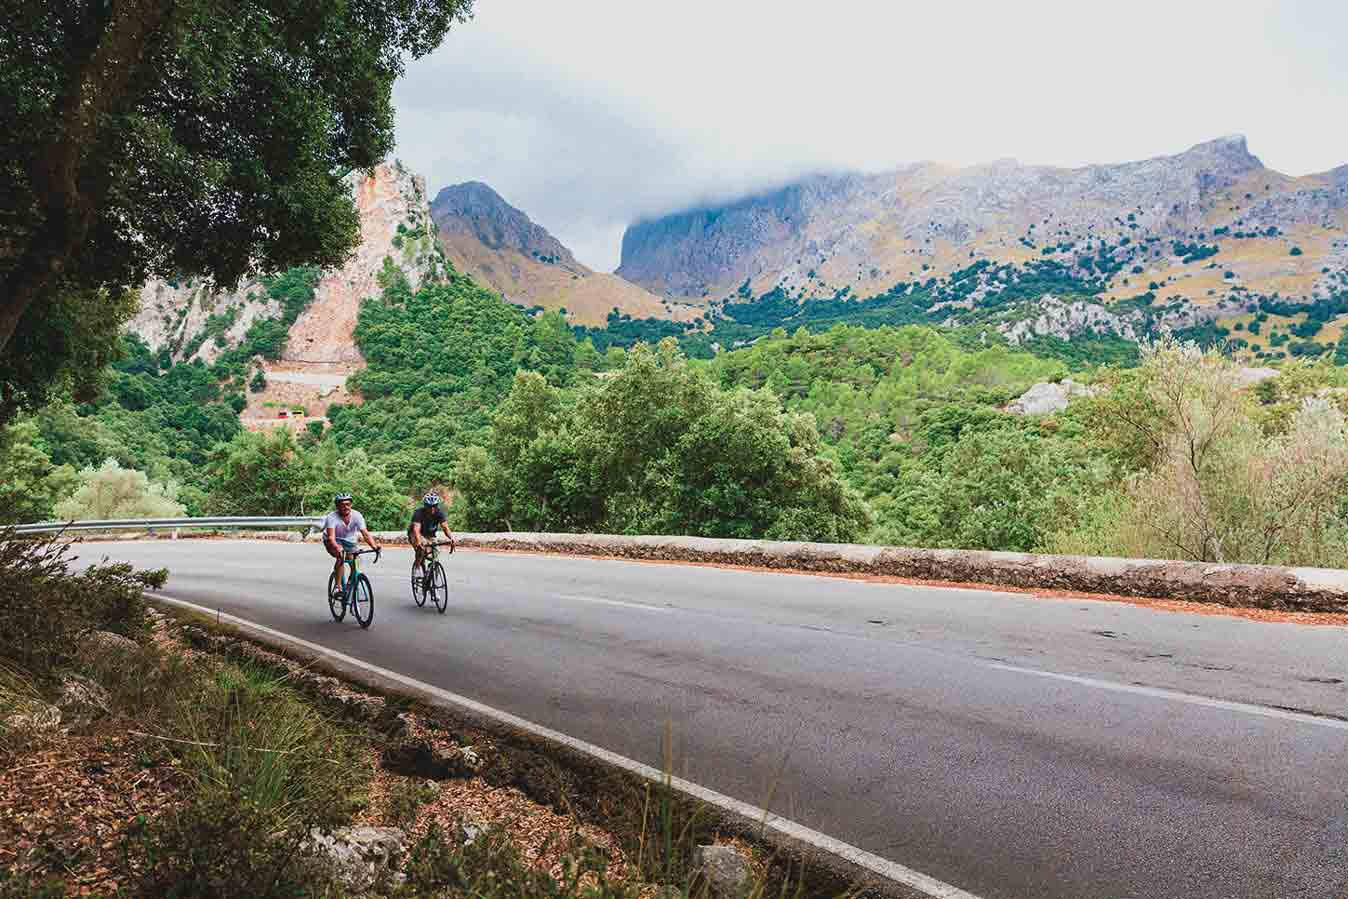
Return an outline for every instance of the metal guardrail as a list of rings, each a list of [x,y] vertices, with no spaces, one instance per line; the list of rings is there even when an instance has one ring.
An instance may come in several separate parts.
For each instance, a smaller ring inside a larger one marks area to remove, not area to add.
[[[322,520],[321,516],[259,517],[227,517],[218,517],[94,520],[63,522],[52,521],[17,525],[12,528],[15,533],[21,535],[73,531],[186,529],[193,528],[223,528],[228,529],[269,528],[281,529],[306,527],[317,530]]]

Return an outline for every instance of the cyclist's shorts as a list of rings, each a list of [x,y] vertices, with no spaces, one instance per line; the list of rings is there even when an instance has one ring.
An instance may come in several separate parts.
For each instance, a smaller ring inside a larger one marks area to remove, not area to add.
[[[337,539],[336,542],[345,552],[355,552],[357,549],[357,542],[353,539]]]

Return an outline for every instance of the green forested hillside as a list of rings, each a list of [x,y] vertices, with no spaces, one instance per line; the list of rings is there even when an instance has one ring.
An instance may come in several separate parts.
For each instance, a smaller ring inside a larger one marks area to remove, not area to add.
[[[486,443],[493,412],[510,390],[517,369],[541,372],[553,385],[564,386],[590,374],[602,360],[589,342],[578,343],[559,312],[533,317],[459,274],[445,284],[427,286],[413,294],[404,282],[395,283],[362,308],[355,335],[368,366],[350,380],[365,401],[358,405],[332,407],[327,439],[345,447],[362,447],[378,459],[399,487],[418,496],[426,486],[447,483],[459,449]]]
[[[1001,412],[999,408],[1036,382],[1060,379],[1066,372],[1064,364],[998,346],[973,351],[960,349],[945,335],[929,327],[867,328],[839,325],[819,335],[801,329],[789,337],[780,331],[751,347],[717,357],[707,368],[723,385],[769,388],[788,409],[812,414],[829,451],[837,458],[845,477],[860,490],[877,513],[872,540],[891,543],[1029,550],[1042,545],[1050,529],[1084,488],[1107,476],[1106,465],[1096,460],[1078,425],[1058,419],[1027,419]]]
[[[690,360],[672,337],[626,351],[577,336],[560,314],[521,310],[461,275],[414,292],[398,277],[362,307],[355,335],[368,366],[350,380],[364,402],[330,408],[328,428],[243,434],[233,412],[248,366],[234,353],[215,364],[167,364],[133,340],[105,375],[107,390],[95,403],[59,402],[5,430],[0,460],[13,474],[7,518],[87,515],[97,495],[99,512],[173,502],[192,513],[273,514],[320,511],[337,489],[352,489],[376,528],[399,527],[412,499],[431,487],[454,492],[454,522],[475,529],[574,530],[877,542],[929,546],[1327,564],[1348,563],[1348,436],[1344,428],[1344,370],[1322,362],[1292,361],[1278,377],[1245,389],[1230,359],[1169,338],[1143,348],[1138,366],[1074,367],[1093,392],[1056,415],[1020,416],[1003,409],[1032,384],[1062,379],[1070,362],[1010,348],[973,330],[942,331],[923,325],[774,329],[744,348]],[[288,279],[302,306],[305,278]]]

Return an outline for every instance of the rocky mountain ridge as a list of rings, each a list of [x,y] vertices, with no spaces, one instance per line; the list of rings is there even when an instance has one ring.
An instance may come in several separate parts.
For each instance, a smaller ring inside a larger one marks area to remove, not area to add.
[[[997,306],[1003,332],[1070,337],[1095,328],[1135,339],[1110,321],[1132,321],[1141,306],[1149,323],[1180,327],[1228,322],[1259,312],[1266,300],[1281,310],[1283,328],[1296,324],[1285,305],[1323,302],[1348,293],[1348,166],[1296,179],[1266,168],[1237,135],[1194,146],[1183,153],[1135,162],[1070,169],[1022,165],[1009,159],[960,169],[925,162],[878,174],[842,173],[812,175],[774,190],[636,223],[625,231],[619,275],[652,290],[724,307],[769,296],[796,302],[848,300],[927,293],[925,309],[949,325],[989,319],[985,311]],[[1083,299],[1100,310],[1032,327],[1018,322],[1038,317],[1033,306],[1050,294],[1068,302]]]
[[[1137,162],[1070,169],[1022,165],[1010,159],[959,169],[925,162],[873,175],[853,173],[813,175],[775,190],[726,203],[635,223],[625,232],[619,274],[652,290],[704,297],[733,291],[747,277],[754,288],[801,287],[810,296],[825,296],[848,286],[859,296],[926,271],[938,276],[963,266],[969,258],[1021,259],[1062,238],[1097,241],[1112,237],[1165,235],[1180,239],[1221,226],[1262,233],[1270,227],[1342,230],[1348,201],[1348,166],[1304,178],[1291,178],[1265,168],[1239,135],[1197,145],[1184,153]]]

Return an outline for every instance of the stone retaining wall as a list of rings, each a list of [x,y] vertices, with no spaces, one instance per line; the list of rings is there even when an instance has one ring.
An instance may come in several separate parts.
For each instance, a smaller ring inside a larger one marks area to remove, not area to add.
[[[456,541],[462,548],[592,556],[638,560],[687,562],[811,572],[884,576],[917,580],[1171,599],[1276,610],[1348,613],[1348,570],[1097,557],[1040,555],[1020,553],[684,537],[514,533],[456,533]],[[183,531],[177,536],[318,541],[315,532],[303,537],[296,531]],[[161,531],[155,534],[107,534],[108,539],[172,539],[172,533]],[[405,531],[376,532],[380,541],[398,546],[407,544]]]
[[[831,544],[678,537],[524,533],[456,533],[457,544],[465,548],[569,554],[645,560],[697,562],[802,571],[889,576],[914,579],[1186,600],[1223,605],[1299,611],[1348,612],[1348,571],[1304,568],[955,550],[938,550],[847,544]],[[384,532],[376,536],[387,542],[406,543],[405,532]]]

